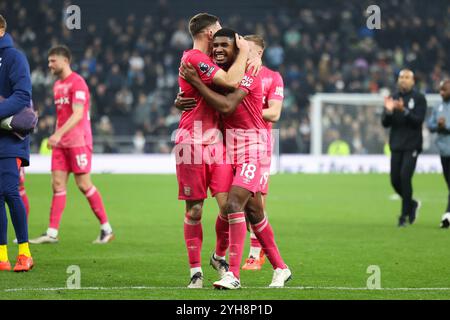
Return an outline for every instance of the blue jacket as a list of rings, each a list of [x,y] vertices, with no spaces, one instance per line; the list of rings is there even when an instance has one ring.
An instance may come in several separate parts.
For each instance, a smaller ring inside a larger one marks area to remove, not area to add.
[[[29,66],[28,62],[24,54],[14,48],[11,36],[7,33],[2,37],[0,37],[0,95],[3,99],[0,103],[0,119],[6,118],[19,112],[25,107],[30,106],[32,95],[32,89]],[[0,158],[21,158],[24,166],[29,165],[29,154],[30,144],[29,137],[23,140],[20,139],[10,132],[2,130],[0,130]]]
[[[438,133],[436,141],[436,144],[439,150],[441,156],[450,157],[450,101],[448,102],[443,101],[442,103],[433,108],[432,113],[429,119],[427,124],[430,131],[434,133],[436,132]],[[438,119],[442,117],[445,118],[445,128],[439,129],[438,126]]]

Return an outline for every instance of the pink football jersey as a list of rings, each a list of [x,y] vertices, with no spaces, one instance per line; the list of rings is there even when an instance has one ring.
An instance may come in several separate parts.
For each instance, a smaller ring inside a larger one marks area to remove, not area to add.
[[[183,112],[180,121],[176,139],[176,143],[189,143],[210,144],[218,142],[215,133],[219,132],[219,115],[217,111],[207,105],[204,99],[195,88],[182,78],[178,78],[180,90],[184,92],[184,97],[191,97],[196,99],[197,105],[193,110]],[[220,69],[209,56],[197,49],[193,49],[185,51],[181,60],[184,64],[189,63],[193,66],[204,83],[210,87],[213,83],[213,79],[216,72]],[[194,138],[193,142],[189,137]],[[200,129],[199,125],[201,125],[201,131]],[[195,139],[194,137],[195,130]]]
[[[84,105],[83,118],[77,125],[64,135],[58,145],[58,147],[65,148],[92,146],[92,135],[89,111],[90,107],[90,95],[89,90],[85,81],[80,75],[73,71],[66,79],[56,81],[53,88],[54,96],[54,101],[57,113],[57,129],[63,126],[73,113],[73,104],[80,104]]]

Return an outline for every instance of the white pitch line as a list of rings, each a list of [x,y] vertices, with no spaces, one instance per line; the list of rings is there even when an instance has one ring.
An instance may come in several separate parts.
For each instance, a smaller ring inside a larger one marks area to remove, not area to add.
[[[302,287],[301,285],[296,287],[273,288],[265,287],[241,287],[244,289],[253,289],[276,290],[319,290],[342,291],[450,291],[450,288],[440,287],[442,288],[390,288],[370,289],[363,287],[323,287],[319,286],[315,287],[311,286]],[[2,292],[15,292],[38,291],[78,291],[89,290],[94,291],[127,290],[193,290],[186,287],[165,287],[143,286],[131,286],[129,287],[82,287],[78,289],[70,289],[66,287],[42,288],[17,288],[3,289]],[[203,290],[209,290],[213,288],[203,288]]]

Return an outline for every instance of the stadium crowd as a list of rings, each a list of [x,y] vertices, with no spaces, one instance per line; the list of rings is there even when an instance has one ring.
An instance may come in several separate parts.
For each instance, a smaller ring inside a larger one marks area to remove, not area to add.
[[[425,93],[437,92],[439,82],[450,71],[450,4],[443,0],[435,0],[432,5],[424,1],[402,0],[384,1],[380,3],[382,18],[381,30],[369,30],[366,26],[368,1],[334,1],[266,0],[273,3],[273,10],[268,11],[255,6],[252,16],[231,13],[227,16],[221,16],[222,25],[234,28],[243,34],[259,34],[265,37],[267,45],[264,62],[268,67],[281,71],[285,84],[285,97],[281,119],[276,127],[280,129],[280,153],[309,153],[311,136],[309,113],[310,109],[310,96],[317,92],[376,93],[385,88],[394,90],[397,72],[406,65],[416,72],[418,88]],[[32,150],[38,153],[42,141],[52,132],[55,122],[55,112],[51,90],[53,80],[47,68],[47,49],[58,43],[67,44],[74,52],[73,68],[87,79],[92,98],[91,115],[97,152],[171,152],[170,134],[178,127],[179,113],[172,105],[179,87],[177,83],[179,60],[183,51],[193,44],[187,29],[188,17],[170,1],[161,0],[153,5],[153,11],[141,15],[109,12],[103,24],[88,18],[80,30],[68,30],[64,24],[66,7],[71,3],[53,0],[32,1],[16,0],[0,2],[0,12],[8,19],[9,31],[16,43],[27,55],[31,69],[34,104],[40,115],[39,126],[32,142]],[[326,108],[324,122],[337,124],[334,131],[351,146],[351,153],[382,153],[386,138],[379,122],[380,110],[372,109],[349,112]],[[331,129],[323,140],[329,145],[336,135]],[[215,14],[213,2],[208,11]]]

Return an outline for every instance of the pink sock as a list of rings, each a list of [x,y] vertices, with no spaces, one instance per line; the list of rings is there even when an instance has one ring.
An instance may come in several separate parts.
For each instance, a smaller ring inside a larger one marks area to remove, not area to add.
[[[29,211],[30,207],[29,206],[29,201],[26,193],[25,188],[21,187],[19,187],[19,192],[23,202],[26,210],[26,214],[27,220],[28,222]]]
[[[265,253],[272,265],[274,269],[278,268],[285,269],[286,266],[281,256],[275,241],[273,230],[271,226],[266,217],[262,221],[255,225],[252,225],[252,230],[253,228],[255,234],[259,240]]]
[[[66,203],[66,191],[60,191],[62,192],[57,192],[53,194],[50,216],[50,222],[49,227],[51,228],[58,229],[59,227],[60,222]]]
[[[215,251],[216,255],[221,256],[225,256],[229,245],[229,227],[228,218],[225,218],[219,214],[216,220],[215,231],[216,229],[216,249]]]
[[[203,236],[201,220],[194,220],[186,213],[184,221],[184,236],[187,249],[190,267],[191,268],[201,267],[201,252]]]
[[[247,231],[244,211],[235,213],[228,214],[229,228],[229,270],[234,274],[236,278],[240,279],[240,267],[245,241]]]
[[[91,208],[96,216],[100,222],[100,224],[103,224],[108,222],[108,218],[105,210],[101,195],[100,194],[95,187],[96,186],[92,186],[85,194],[86,197],[89,203]]]
[[[261,248],[262,247],[259,241],[253,231],[250,234],[250,241],[251,247],[257,248]]]

